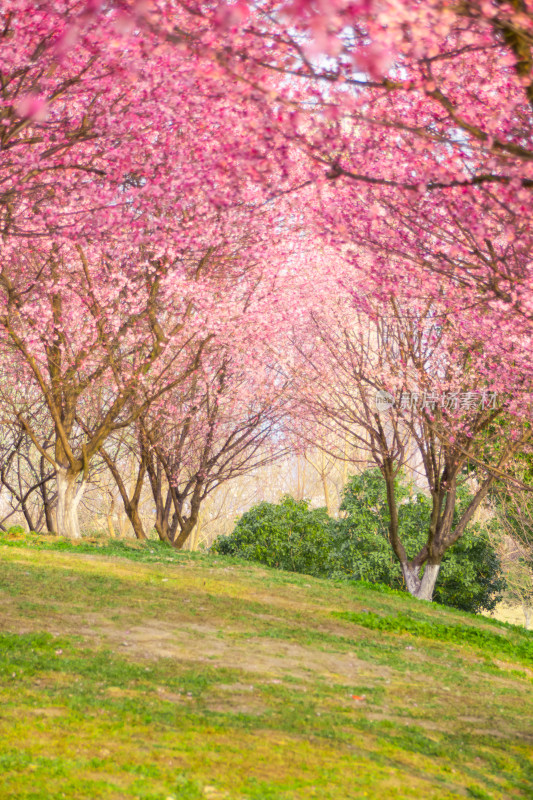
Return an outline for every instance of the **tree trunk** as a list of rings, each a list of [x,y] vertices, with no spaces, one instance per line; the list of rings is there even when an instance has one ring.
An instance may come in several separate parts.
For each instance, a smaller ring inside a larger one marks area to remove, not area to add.
[[[203,515],[199,514],[198,519],[195,526],[193,531],[186,543],[187,547],[185,548],[191,551],[196,551],[200,534],[202,527],[203,519]]]
[[[156,503],[156,519],[154,525],[160,540],[171,545],[174,540],[175,532],[177,525],[177,519],[174,526],[170,521],[170,513],[172,505],[172,501],[170,489],[167,492],[164,504],[163,501],[163,493],[161,476],[159,476],[156,488],[152,482],[153,495]]]
[[[419,577],[420,568],[415,566],[410,562],[403,562],[401,566],[407,590],[413,596],[423,600],[432,601],[435,586],[438,576],[440,568],[440,563],[436,564],[426,564],[422,578]]]
[[[415,597],[420,585],[420,580],[418,576],[419,569],[415,568],[408,562],[402,562],[401,565],[402,572],[407,590],[412,595]]]
[[[109,509],[106,515],[106,521],[109,534],[110,538],[115,538],[115,533],[113,521],[113,515],[115,502],[113,497],[111,497],[111,504]]]
[[[178,505],[179,500],[175,493],[173,498],[174,506],[174,514],[173,523],[175,527],[172,539],[173,546],[177,549],[183,549],[198,522],[202,501],[205,497],[205,494],[202,498],[202,492],[203,482],[198,479],[190,500],[190,511],[188,517],[183,517],[181,506]],[[179,522],[179,535],[177,532]]]
[[[172,542],[173,546],[177,549],[183,549],[185,544],[189,538],[196,524],[196,518],[192,519],[188,518],[183,525],[179,533]]]
[[[81,534],[78,516],[78,507],[85,488],[85,481],[77,483],[78,473],[74,473],[65,468],[58,467],[56,471],[57,499],[56,511],[57,523],[57,535],[72,539],[81,539]]]
[[[172,543],[169,537],[168,532],[168,527],[166,519],[160,517],[156,517],[154,524],[154,526],[160,540],[161,541],[170,544]]]
[[[323,488],[327,514],[331,516],[331,506],[328,487],[327,482],[327,478],[326,473],[322,472],[321,476]]]
[[[46,480],[47,464],[43,455],[41,455],[40,462],[40,469],[41,485],[40,487],[43,504],[46,525],[48,533],[54,533],[55,531],[52,510],[53,506],[53,502],[49,495]]]
[[[146,462],[143,457],[138,465],[137,475],[135,477],[134,470],[135,462],[132,462],[132,483],[134,483],[134,488],[131,498],[122,479],[120,471],[110,456],[103,447],[100,452],[106,463],[114,479],[122,499],[124,510],[132,526],[135,537],[139,540],[146,540],[147,538],[139,512],[139,504],[143,487],[146,468]],[[119,525],[121,529],[121,535],[123,535],[121,520],[119,517]]]
[[[304,490],[305,482],[305,478],[304,469],[305,469],[302,465],[300,455],[297,455],[297,492],[296,499],[301,502],[304,498],[304,496],[305,488]]]
[[[422,578],[419,591],[416,596],[420,599],[423,599],[431,602],[433,598],[433,593],[440,569],[440,564],[433,564],[427,563]]]
[[[21,503],[21,508],[25,519],[28,526],[28,531],[34,531],[35,529],[34,523],[25,501],[23,500]]]
[[[119,537],[122,539],[126,538],[127,530],[127,517],[120,509],[117,516],[118,517]]]
[[[148,474],[153,497],[156,508],[156,517],[154,522],[154,526],[160,540],[168,544],[173,544],[169,523],[169,517],[172,505],[171,489],[167,485],[166,494],[164,498],[164,480],[163,469],[159,459],[155,456],[154,452],[146,448],[144,451],[144,458]],[[141,441],[146,447],[146,442],[141,439]]]
[[[141,518],[136,504],[132,505],[130,504],[130,508],[126,512],[131,524],[136,538],[143,541],[147,540],[147,538]]]

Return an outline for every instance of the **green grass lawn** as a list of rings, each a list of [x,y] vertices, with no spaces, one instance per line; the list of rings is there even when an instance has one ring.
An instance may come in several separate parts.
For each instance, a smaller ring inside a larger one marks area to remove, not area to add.
[[[347,798],[494,798],[533,798],[533,636],[520,628],[410,599],[403,595],[256,567],[227,558],[176,552],[157,544],[88,543],[78,546],[36,537],[0,538],[0,798],[142,798],[146,800],[242,800],[343,800]]]

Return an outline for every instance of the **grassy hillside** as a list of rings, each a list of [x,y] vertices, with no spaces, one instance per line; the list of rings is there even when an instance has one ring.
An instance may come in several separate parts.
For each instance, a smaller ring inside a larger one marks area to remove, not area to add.
[[[145,800],[266,800],[387,798],[530,798],[533,794],[533,727],[532,722],[533,636],[519,628],[415,601],[403,596],[256,567],[220,557],[179,554],[152,543],[143,547],[112,544],[102,548],[0,537],[0,798],[11,798],[137,798]]]

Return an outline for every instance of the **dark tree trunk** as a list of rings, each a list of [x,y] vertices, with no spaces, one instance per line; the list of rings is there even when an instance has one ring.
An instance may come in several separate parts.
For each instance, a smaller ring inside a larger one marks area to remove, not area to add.
[[[54,533],[54,525],[52,511],[55,499],[54,495],[51,499],[48,488],[46,477],[46,462],[43,455],[41,455],[40,462],[40,473],[42,482],[40,487],[46,526],[48,533]]]
[[[139,512],[139,504],[146,472],[146,460],[142,454],[135,485],[132,495],[130,497],[117,466],[107,452],[102,447],[100,451],[114,479],[122,499],[125,512],[132,526],[135,535],[138,540],[146,540],[147,538]]]

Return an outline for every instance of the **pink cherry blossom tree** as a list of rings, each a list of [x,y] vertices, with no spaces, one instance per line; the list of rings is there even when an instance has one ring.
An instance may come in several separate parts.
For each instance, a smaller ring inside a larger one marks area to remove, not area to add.
[[[4,368],[43,397],[54,432],[53,452],[44,446],[40,431],[24,413],[23,402],[14,410],[20,426],[56,474],[58,533],[79,537],[77,509],[93,459],[112,433],[134,424],[161,397],[187,381],[199,368],[206,344],[239,325],[238,310],[264,275],[274,276],[284,256],[280,211],[267,205],[250,214],[265,194],[257,189],[266,175],[276,174],[283,182],[283,167],[268,156],[269,128],[251,153],[244,132],[248,119],[239,85],[199,51],[185,57],[178,46],[116,6],[70,2],[32,4],[13,0],[1,9],[2,148],[0,214],[1,220],[0,319]],[[271,254],[266,264],[260,257],[266,246]]]
[[[139,434],[140,451],[145,462],[156,511],[155,527],[160,538],[179,548],[183,547],[197,523],[202,504],[211,492],[223,484],[239,478],[279,457],[286,447],[282,434],[281,422],[286,410],[285,387],[273,372],[256,363],[251,370],[241,365],[226,349],[213,348],[203,361],[202,370],[194,376],[189,392],[173,399],[162,414],[157,408],[144,419]]]
[[[292,368],[300,414],[311,428],[319,424],[331,434],[338,430],[381,470],[386,486],[390,521],[388,538],[399,561],[408,591],[420,599],[431,600],[444,553],[460,538],[495,482],[509,477],[507,468],[517,453],[532,445],[531,425],[520,403],[517,408],[510,397],[498,394],[476,367],[477,363],[446,320],[444,303],[440,308],[431,300],[424,305],[398,298],[397,293],[377,302],[370,294],[361,298],[356,308],[350,295],[339,296],[312,313],[294,342],[298,356]],[[425,544],[417,553],[407,553],[398,525],[398,503],[395,491],[395,481],[401,468],[407,468],[430,495],[433,506]],[[457,491],[467,477],[467,466],[477,475],[470,503],[459,519],[455,519]]]

